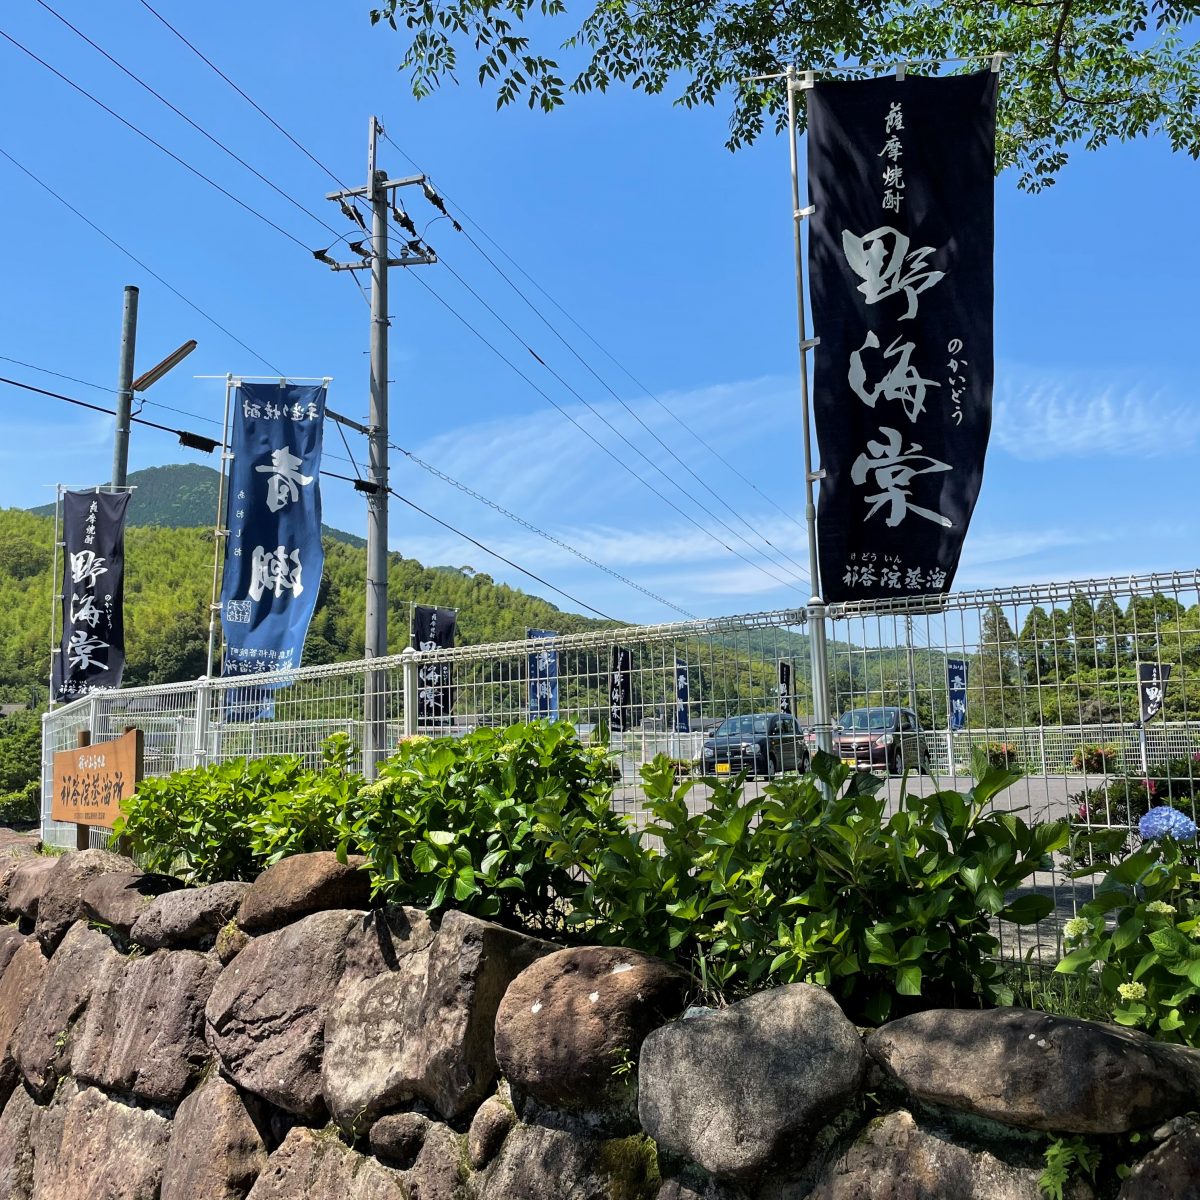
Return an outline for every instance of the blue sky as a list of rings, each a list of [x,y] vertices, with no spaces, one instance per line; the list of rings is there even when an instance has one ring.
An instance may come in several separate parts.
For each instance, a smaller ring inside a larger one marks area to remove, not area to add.
[[[163,1],[160,11],[343,180],[363,182],[368,114],[376,112],[411,161],[385,143],[380,163],[396,176],[421,166],[493,257],[567,340],[569,347],[415,191],[406,204],[446,265],[392,273],[392,438],[398,445],[673,604],[669,608],[584,563],[395,455],[392,482],[398,492],[603,612],[643,622],[798,606],[810,593],[789,560],[806,564],[786,140],[771,136],[734,156],[723,148],[728,108],[689,112],[624,90],[575,100],[553,115],[496,107],[465,66],[462,83],[417,104],[397,70],[401,40],[367,22],[368,3],[182,6]],[[1154,140],[1075,157],[1052,190],[1032,198],[1017,192],[1013,175],[997,180],[996,404],[987,472],[957,581],[964,588],[1195,566],[1196,531],[1195,282],[1200,272],[1195,222],[1198,165]],[[191,336],[200,348],[147,398],[217,421],[224,388],[192,374],[255,374],[332,375],[331,407],[366,419],[368,308],[354,284],[208,186],[0,39],[0,146],[260,355],[242,349],[0,156],[0,225],[6,232],[0,294],[0,355],[113,387],[123,284],[140,285],[139,372]],[[57,0],[57,10],[338,233],[351,228],[323,195],[335,185],[134,1]],[[12,0],[0,28],[304,243],[324,248],[333,236],[212,146],[31,0]],[[0,505],[31,506],[51,499],[56,481],[82,485],[108,478],[113,419],[0,386],[7,436],[0,440]],[[391,548],[429,564],[467,565],[533,592],[547,591],[398,503],[392,504]],[[432,288],[553,400],[685,512],[686,517],[629,476],[433,297]],[[181,449],[172,437],[135,426],[130,467],[214,459]],[[346,483],[325,484],[326,521],[362,533],[364,506]],[[106,405],[106,394],[0,360],[0,374]],[[146,418],[211,434],[215,425],[149,405]],[[665,480],[585,407],[583,399],[665,471]],[[451,267],[519,334],[518,342],[449,271]],[[667,455],[648,428],[689,465],[711,493]],[[350,434],[354,457],[365,463],[364,439]],[[351,465],[330,456],[328,469],[353,475]],[[327,455],[346,455],[331,429]],[[734,539],[711,512],[757,547]]]

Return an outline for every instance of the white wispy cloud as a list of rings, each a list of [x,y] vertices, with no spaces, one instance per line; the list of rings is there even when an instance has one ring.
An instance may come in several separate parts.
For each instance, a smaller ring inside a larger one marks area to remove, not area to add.
[[[993,442],[1013,456],[1031,462],[1067,457],[1116,455],[1165,456],[1196,446],[1198,436],[1194,417],[1185,404],[1172,398],[1166,390],[1124,374],[1120,377],[1088,371],[1060,372],[1002,363],[998,371],[994,413]]]

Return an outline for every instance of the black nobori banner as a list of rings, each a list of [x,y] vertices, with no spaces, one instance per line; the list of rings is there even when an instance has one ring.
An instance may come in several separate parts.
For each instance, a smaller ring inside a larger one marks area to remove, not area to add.
[[[448,663],[423,663],[418,668],[418,720],[446,717],[452,713],[455,698],[452,683],[452,669]],[[451,648],[455,645],[456,613],[455,609],[416,605],[413,610],[412,640],[414,648],[420,651]]]
[[[98,688],[119,688],[125,663],[123,610],[124,527],[130,492],[66,492],[63,497],[64,563],[62,609],[63,630],[60,651],[54,658],[52,689],[55,700],[69,701]]]
[[[1160,712],[1164,704],[1167,685],[1172,669],[1172,664],[1164,664],[1140,662],[1138,666],[1138,674],[1140,709],[1141,720],[1144,725]]]
[[[631,653],[629,649],[613,645],[611,653],[609,688],[610,714],[610,730],[614,733],[626,732],[632,725]]]
[[[813,211],[809,247],[810,283],[816,337],[813,407],[822,467],[818,522],[822,595],[829,602],[945,592],[951,585],[980,486],[991,420],[993,365],[994,132],[998,74],[985,71],[964,76],[819,82],[808,92],[808,175]]]

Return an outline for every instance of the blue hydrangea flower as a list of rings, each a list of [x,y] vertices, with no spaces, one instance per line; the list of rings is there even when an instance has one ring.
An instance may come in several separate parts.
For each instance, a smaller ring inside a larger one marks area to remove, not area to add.
[[[1159,806],[1149,810],[1139,821],[1138,830],[1143,839],[1152,840],[1170,837],[1178,841],[1193,840],[1197,834],[1197,825],[1186,814],[1167,806]]]

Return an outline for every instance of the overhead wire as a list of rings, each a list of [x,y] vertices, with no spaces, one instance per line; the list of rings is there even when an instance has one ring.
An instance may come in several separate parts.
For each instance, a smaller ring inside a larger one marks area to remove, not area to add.
[[[309,253],[310,249],[304,242],[221,185],[106,104],[97,97],[54,67],[5,31],[0,29],[0,36],[87,99],[155,147],[189,172],[232,201],[245,211]]]
[[[163,104],[195,130],[293,206],[332,234],[337,235],[337,230],[231,149],[227,145],[181,110],[138,75],[131,70],[43,0],[35,0],[39,5],[58,20],[127,76]]]
[[[401,454],[425,471],[493,510],[527,530],[563,549],[620,582],[690,619],[697,619],[695,615],[587,555],[578,549],[536,526],[465,484],[395,443],[389,442],[389,447]]]
[[[610,447],[606,445],[529,377],[488,338],[420,276],[416,274],[415,279],[425,289],[513,371],[625,471],[676,512],[727,551],[740,559],[749,566],[785,586],[792,587],[796,585],[781,579],[724,542],[642,476],[633,471]]]
[[[514,338],[561,386],[578,400],[598,420],[645,462],[671,484],[677,488],[708,517],[755,553],[763,553],[694,496],[624,434],[538,354],[500,313],[443,258],[441,264]],[[743,560],[780,584],[795,588],[794,584],[738,554]],[[700,522],[673,503],[674,508],[699,528],[704,529]],[[708,530],[704,530],[732,553],[739,553]],[[628,464],[623,463],[624,470],[645,482]],[[565,415],[564,409],[554,406]],[[664,499],[662,493],[655,493]]]
[[[164,278],[119,242],[0,146],[0,154],[51,196],[138,266],[222,333],[244,349],[255,359],[269,368],[274,375],[284,376],[283,372]]]
[[[610,351],[601,343],[511,255],[457,202],[451,201],[463,218],[477,229],[482,237],[488,242],[589,341],[696,442],[799,529],[806,533],[804,525],[793,514],[765,493],[748,477],[684,421],[644,383],[640,380]],[[384,139],[418,171],[422,170],[421,165],[384,131]],[[488,261],[493,261],[465,229],[464,234]],[[504,273],[492,262],[493,267],[504,277]]]
[[[389,487],[389,494],[441,526],[526,576],[603,619],[613,621],[617,619],[590,605],[489,547],[484,543],[429,512]],[[106,415],[115,415],[115,410],[9,378],[0,376],[0,383]],[[133,417],[131,421],[179,436],[197,436],[187,431],[174,428],[141,418]],[[354,478],[321,469],[320,475],[353,484],[357,482]],[[213,449],[225,449],[224,443],[216,441]]]

